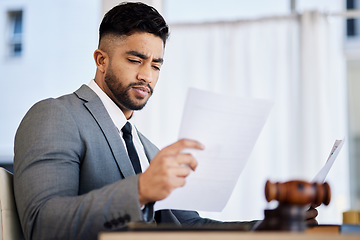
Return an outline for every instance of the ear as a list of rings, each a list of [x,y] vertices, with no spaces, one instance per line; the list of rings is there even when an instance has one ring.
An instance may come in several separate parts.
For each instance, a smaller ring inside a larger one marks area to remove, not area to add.
[[[107,53],[99,49],[96,49],[94,53],[94,58],[97,68],[100,72],[104,73],[107,68],[109,61],[109,57]]]

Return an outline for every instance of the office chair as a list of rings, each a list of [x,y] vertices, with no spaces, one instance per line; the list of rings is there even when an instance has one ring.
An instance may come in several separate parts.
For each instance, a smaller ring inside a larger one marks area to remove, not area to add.
[[[20,240],[24,239],[17,211],[16,206],[13,189],[13,175],[4,168],[0,167],[0,212],[1,210],[0,219],[0,240]]]

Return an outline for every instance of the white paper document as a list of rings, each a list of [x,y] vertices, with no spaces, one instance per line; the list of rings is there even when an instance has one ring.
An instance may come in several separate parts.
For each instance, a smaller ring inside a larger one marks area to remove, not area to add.
[[[344,140],[336,140],[331,151],[327,160],[324,166],[323,167],[314,178],[312,182],[320,182],[320,183],[324,182],[326,177],[339,153],[344,143]]]
[[[179,135],[179,139],[184,138],[197,140],[205,146],[205,150],[185,150],[192,153],[198,163],[197,169],[188,176],[184,187],[175,189],[166,199],[156,202],[155,209],[176,209],[206,211],[222,211],[229,199],[232,193],[236,183],[246,163],[269,114],[272,105],[269,101],[256,99],[245,99],[216,94],[201,90],[195,89],[189,89],[185,106]]]

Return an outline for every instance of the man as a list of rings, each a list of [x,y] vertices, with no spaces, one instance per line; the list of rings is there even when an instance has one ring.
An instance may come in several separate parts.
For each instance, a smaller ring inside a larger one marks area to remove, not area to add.
[[[160,151],[128,122],[134,111],[142,109],[150,97],[157,82],[163,59],[164,48],[168,34],[168,27],[159,13],[153,8],[141,3],[127,3],[116,6],[106,14],[100,26],[99,48],[93,53],[97,68],[94,80],[88,85],[84,85],[72,94],[66,95],[56,99],[48,99],[35,104],[26,115],[19,126],[15,139],[14,176],[14,187],[16,202],[23,231],[26,239],[96,239],[99,232],[120,229],[130,222],[151,222],[189,225],[219,223],[215,221],[201,218],[195,211],[183,211],[165,210],[154,213],[153,208],[154,202],[166,198],[175,188],[183,186],[189,173],[196,169],[197,162],[191,155],[181,153],[184,148],[203,149],[202,144],[194,140],[182,139]],[[133,162],[134,152],[138,160]],[[131,133],[130,142],[126,137]]]

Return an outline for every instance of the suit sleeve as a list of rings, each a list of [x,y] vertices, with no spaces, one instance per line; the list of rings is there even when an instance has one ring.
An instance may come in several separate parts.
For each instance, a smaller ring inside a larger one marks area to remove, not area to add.
[[[14,157],[14,192],[19,215],[25,238],[30,239],[97,239],[98,232],[119,228],[131,221],[143,221],[138,199],[138,176],[134,175],[79,196],[79,185],[81,158],[86,150],[76,122],[64,106],[54,99],[48,99],[37,104],[29,110],[20,125],[15,138]]]
[[[235,229],[244,231],[248,231],[252,229],[254,225],[258,222],[257,220],[251,221],[245,221],[227,222],[219,221],[207,218],[202,218],[197,211],[172,210],[160,210],[155,212],[155,218],[157,222],[162,223],[176,223],[183,226],[200,227],[207,227],[214,228],[218,227],[224,229],[224,228]]]

